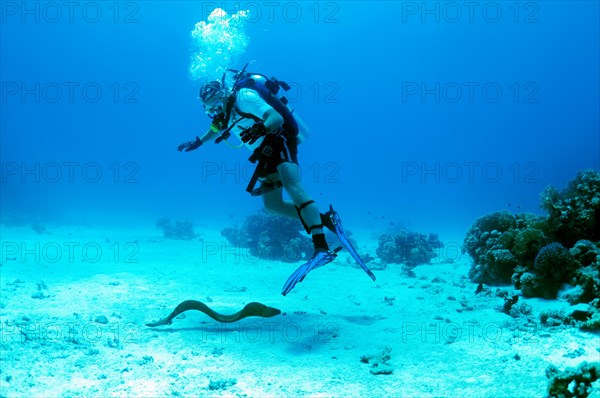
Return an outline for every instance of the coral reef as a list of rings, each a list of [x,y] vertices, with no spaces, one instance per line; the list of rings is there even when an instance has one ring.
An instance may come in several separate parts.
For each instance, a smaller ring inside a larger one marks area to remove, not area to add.
[[[524,296],[531,297],[556,298],[561,285],[567,283],[573,286],[568,295],[568,301],[572,304],[589,302],[600,294],[600,270],[599,266],[600,250],[595,243],[587,241],[581,241],[568,251],[561,243],[553,242],[544,246],[539,250],[532,265],[522,257],[520,263],[525,265],[516,267],[512,279],[516,287],[522,290]]]
[[[568,368],[564,371],[560,371],[557,367],[550,365],[546,370],[546,376],[549,380],[548,385],[548,397],[565,398],[569,398],[573,397],[582,398],[589,397],[594,393],[592,383],[600,378],[600,362],[593,362],[591,363],[583,362],[576,368]]]
[[[514,240],[514,245],[511,250],[522,265],[531,266],[535,260],[538,253],[542,248],[550,242],[544,232],[540,229],[533,226],[527,225],[516,233]]]
[[[600,298],[594,298],[587,307],[580,310],[577,310],[572,313],[572,316],[576,321],[580,322],[577,326],[584,330],[593,331],[600,331]],[[579,304],[580,307],[584,304]]]
[[[573,267],[574,263],[574,259],[570,252],[560,243],[553,242],[543,247],[538,253],[535,259],[533,268],[537,275],[538,275],[544,279],[549,279],[560,283],[566,274],[568,274]]]
[[[554,233],[557,241],[568,247],[572,246],[576,241],[583,239],[594,241],[600,241],[600,172],[590,169],[578,173],[574,180],[570,181],[566,189],[559,191],[551,186],[545,189],[541,195],[541,208],[548,213],[547,221]]]
[[[584,303],[589,302],[595,298],[600,297],[600,245],[594,243],[587,240],[579,240],[570,250],[571,255],[575,258],[576,269],[574,273],[572,283],[580,288],[577,295],[571,295],[570,300],[571,304]]]
[[[434,234],[427,235],[419,233],[405,231],[401,231],[395,235],[387,234],[382,234],[379,238],[379,243],[376,252],[377,256],[385,263],[403,263],[410,267],[428,263],[437,256],[436,249],[443,247],[443,243],[439,241],[438,236]]]
[[[231,245],[248,248],[251,255],[258,258],[288,262],[296,262],[312,254],[313,248],[312,241],[301,233],[302,229],[301,223],[296,220],[272,214],[261,210],[259,213],[249,216],[244,222],[241,228],[226,228],[221,231],[221,235],[225,237]]]
[[[600,299],[596,298],[588,304],[580,303],[569,308],[569,311],[560,311],[556,310],[552,311],[547,311],[540,313],[539,318],[542,325],[549,327],[553,327],[562,325],[579,327],[580,329],[590,331],[600,331]]]
[[[476,219],[464,239],[463,250],[474,260],[468,276],[475,282],[496,285],[513,283],[515,287],[521,290],[524,296],[533,297],[556,298],[562,284],[570,284],[572,288],[564,297],[572,304],[589,302],[600,295],[600,253],[598,240],[600,236],[600,173],[592,170],[586,170],[579,173],[566,189],[560,192],[550,187],[543,192],[541,207],[549,213],[546,217],[529,213],[513,214],[506,211],[495,212]]]
[[[518,232],[517,225],[517,218],[506,210],[489,214],[476,219],[466,235],[463,246],[463,251],[469,254],[473,258],[474,262],[468,276],[475,282],[490,284],[506,284],[510,283],[514,268],[520,263],[510,248],[516,245]],[[519,241],[523,241],[524,237],[520,237]]]
[[[515,274],[515,285],[521,289],[525,297],[542,297],[550,299],[556,298],[559,289],[573,269],[575,265],[575,260],[569,251],[561,243],[553,242],[541,248],[535,258],[532,272],[525,272],[519,275],[519,269]]]
[[[600,263],[600,247],[595,243],[588,240],[580,240],[570,249],[571,253],[580,264],[585,265],[597,264]]]
[[[169,218],[162,218],[157,221],[156,225],[163,230],[163,236],[169,239],[190,240],[196,237],[196,235],[193,230],[193,224],[189,221],[176,221],[174,225]]]

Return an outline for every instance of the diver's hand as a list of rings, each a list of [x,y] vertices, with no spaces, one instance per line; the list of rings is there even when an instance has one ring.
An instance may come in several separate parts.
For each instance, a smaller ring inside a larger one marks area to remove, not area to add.
[[[255,143],[258,139],[267,134],[268,132],[263,122],[259,122],[248,128],[244,130],[240,133],[240,138],[243,142],[251,145]]]
[[[202,145],[202,142],[198,136],[194,141],[190,141],[180,144],[177,148],[177,150],[181,152],[181,151],[185,150],[187,152],[194,150],[198,148]]]

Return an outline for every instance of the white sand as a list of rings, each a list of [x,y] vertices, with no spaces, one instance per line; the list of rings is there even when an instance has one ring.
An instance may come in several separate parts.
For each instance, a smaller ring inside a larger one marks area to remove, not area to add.
[[[550,303],[531,299],[534,323],[527,324],[526,318],[515,319],[496,310],[504,302],[493,294],[474,295],[476,286],[465,277],[470,266],[464,256],[459,263],[426,265],[415,268],[416,278],[403,277],[397,264],[375,272],[378,279],[373,283],[343,251],[335,262],[313,272],[285,298],[280,293],[283,283],[299,264],[254,260],[243,250],[230,249],[225,255],[220,246],[226,243],[217,231],[204,231],[201,235],[205,242],[164,240],[158,230],[100,230],[88,228],[47,227],[52,235],[37,235],[30,228],[2,228],[1,319],[0,395],[5,397],[104,396],[347,396],[542,397],[548,384],[544,372],[550,363],[562,368],[600,359],[598,336],[570,328],[542,329],[536,315]],[[236,324],[220,325],[199,312],[189,312],[169,326],[151,329],[145,323],[166,317],[181,300],[199,299],[221,313],[234,313],[253,300],[281,309],[283,314],[273,318],[247,318]],[[372,375],[371,364],[361,363],[361,356],[380,354],[385,347],[390,347],[392,375]],[[360,241],[363,252],[374,254],[377,241]],[[209,382],[222,382],[220,389],[209,390]],[[93,321],[101,314],[108,319],[106,325]],[[566,357],[580,348],[582,354],[574,358]],[[206,255],[206,249],[218,248],[217,254]],[[63,247],[62,255],[56,255],[56,247]]]

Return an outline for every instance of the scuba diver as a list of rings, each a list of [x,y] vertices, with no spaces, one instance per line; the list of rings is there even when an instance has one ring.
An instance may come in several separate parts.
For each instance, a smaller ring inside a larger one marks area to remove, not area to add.
[[[318,206],[304,189],[300,181],[300,173],[297,155],[297,147],[304,137],[305,129],[301,120],[288,108],[286,96],[280,94],[280,90],[288,91],[291,87],[282,81],[259,74],[245,72],[245,67],[240,71],[228,69],[220,81],[212,81],[202,85],[199,96],[206,113],[212,120],[210,127],[202,136],[178,146],[178,151],[192,151],[197,149],[208,141],[225,142],[233,135],[242,142],[238,147],[245,146],[253,153],[248,160],[257,165],[246,190],[253,196],[262,196],[264,205],[267,211],[300,220],[305,230],[312,238],[314,252],[310,260],[298,268],[288,279],[284,285],[282,292],[284,296],[312,270],[325,265],[333,261],[341,247],[331,250],[325,238],[324,227],[336,234],[342,244],[370,277],[375,281],[375,276],[363,262],[349,241],[343,229],[340,217],[332,207],[325,213],[320,213]],[[227,85],[226,79],[227,72],[233,73],[233,84]],[[283,201],[283,189],[292,201]],[[261,185],[256,188],[257,181]]]

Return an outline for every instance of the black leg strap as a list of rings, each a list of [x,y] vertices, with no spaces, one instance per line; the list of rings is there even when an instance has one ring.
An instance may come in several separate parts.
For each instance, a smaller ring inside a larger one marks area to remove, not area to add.
[[[308,201],[303,203],[298,206],[296,206],[296,208],[299,214],[305,207],[306,207],[316,202],[314,200],[310,200]]]
[[[315,225],[309,227],[304,220],[301,214],[302,210],[306,207],[316,202],[314,200],[310,200],[308,201],[303,203],[298,206],[295,206],[296,209],[301,222],[307,234],[311,234],[312,230],[316,228],[322,228],[323,224]]]
[[[322,228],[324,227],[323,224],[318,224],[316,225],[315,225],[308,227],[309,233],[312,233],[312,230],[319,228],[323,229]]]

